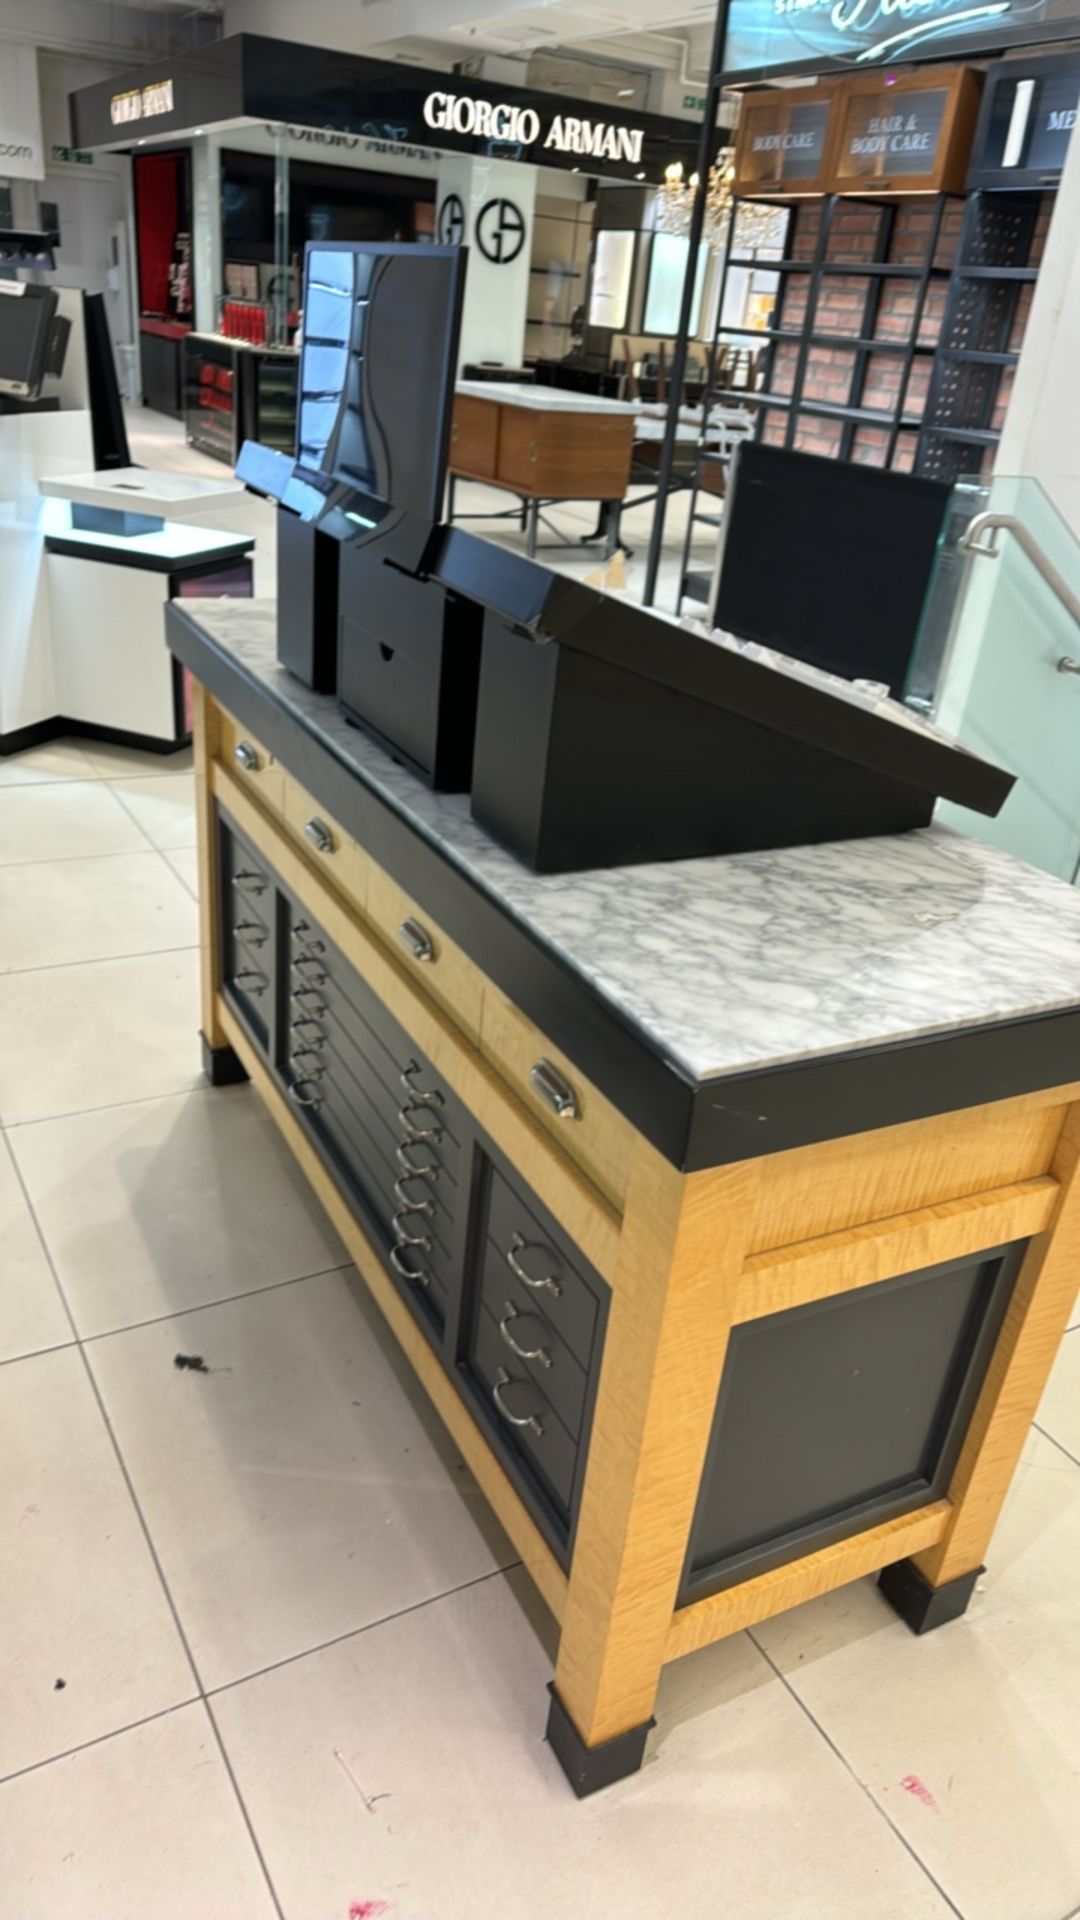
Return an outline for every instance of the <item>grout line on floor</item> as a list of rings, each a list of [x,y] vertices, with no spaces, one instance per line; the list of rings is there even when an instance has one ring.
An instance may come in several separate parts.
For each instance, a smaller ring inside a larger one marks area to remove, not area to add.
[[[128,818],[140,833],[151,849],[164,857],[167,852],[179,852],[197,850],[197,836],[183,845],[166,849],[154,841],[121,792],[116,789],[125,783],[122,779],[118,781],[107,780],[104,784]],[[133,779],[138,776],[128,776]],[[194,830],[194,820],[192,824]]]
[[[0,1790],[5,1785],[68,1758],[96,1747],[137,1729],[154,1723],[194,1705],[206,1704],[201,1694],[193,1694],[190,1698],[177,1702],[170,1706],[98,1735],[90,1739],[0,1776]]]
[[[104,1340],[118,1338],[135,1331],[185,1317],[191,1314],[211,1311],[225,1305],[257,1297],[267,1292],[280,1290],[330,1275],[355,1271],[351,1263],[318,1270],[238,1292],[221,1298],[211,1300],[96,1333],[78,1336],[80,1345],[87,1346]]]
[[[229,1091],[223,1088],[214,1088],[207,1082],[198,1079],[196,1084],[164,1092],[109,1102],[97,1102],[94,1106],[18,1120],[8,1120],[0,1123],[0,1131],[9,1136],[29,1127],[40,1126],[75,1118],[83,1118],[90,1114],[110,1112],[124,1107],[150,1104],[156,1101],[179,1098],[190,1095]]]
[[[931,1884],[957,1920],[965,1920],[962,1910],[954,1902],[911,1843],[848,1760],[840,1747],[820,1722],[781,1669],[755,1635],[752,1629],[747,1629],[748,1638],[851,1778]]]
[[[244,1675],[208,1690],[204,1696],[209,1704],[218,1696],[276,1671],[431,1607],[472,1588],[505,1576],[523,1565],[521,1559],[515,1559],[455,1586],[336,1635],[325,1641],[300,1650]]]
[[[118,961],[160,957],[169,954],[198,951],[200,944],[196,941],[173,947],[142,950],[136,952],[86,956],[75,960],[55,961],[28,967],[0,968],[0,981],[12,977],[41,972],[50,972],[82,966],[103,965]],[[173,877],[183,887],[178,875],[170,868]],[[135,854],[135,858],[142,858],[142,854]],[[91,859],[99,856],[84,856]],[[0,868],[0,874],[7,869]]]
[[[52,1353],[66,1351],[79,1344],[78,1338],[74,1333],[70,1340],[55,1342],[45,1346],[17,1354],[8,1355],[0,1358],[0,1369]]]
[[[1037,1432],[1069,1460],[1075,1466],[1080,1467],[1080,1460],[1045,1428],[1036,1421],[1032,1423],[1032,1430]],[[1069,1916],[1069,1920],[1076,1920],[1076,1916]],[[1080,1915],[1079,1908],[1076,1915]]]
[[[236,1775],[209,1698],[204,1693],[202,1702],[224,1766],[266,1883],[271,1898],[280,1920],[287,1920],[281,1903],[251,1817],[237,1779]]]

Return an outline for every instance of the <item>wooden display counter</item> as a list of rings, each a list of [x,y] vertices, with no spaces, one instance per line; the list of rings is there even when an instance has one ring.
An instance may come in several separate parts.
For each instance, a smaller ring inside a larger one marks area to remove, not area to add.
[[[640,1765],[663,1663],[848,1581],[880,1570],[884,1597],[920,1632],[964,1611],[1077,1290],[1080,1247],[1080,895],[996,851],[945,831],[617,871],[537,877],[494,846],[457,798],[434,794],[278,667],[273,604],[173,606],[169,642],[196,677],[203,1032],[210,1079],[252,1078],[562,1630],[547,1731],[575,1791],[590,1792]]]
[[[461,382],[456,389],[448,474],[512,492],[522,499],[529,554],[536,552],[540,504],[571,500],[597,501],[618,509],[630,482],[637,406],[553,388]],[[610,515],[613,529],[618,519],[617,510]]]

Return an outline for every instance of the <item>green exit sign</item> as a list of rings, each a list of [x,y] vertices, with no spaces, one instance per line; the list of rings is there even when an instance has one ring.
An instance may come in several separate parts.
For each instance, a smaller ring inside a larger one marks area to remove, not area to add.
[[[706,97],[693,94],[685,94],[683,98],[683,105],[684,109],[704,112],[706,105]]]
[[[88,151],[76,149],[54,144],[51,149],[52,158],[56,161],[70,164],[87,165],[94,164],[94,154]]]

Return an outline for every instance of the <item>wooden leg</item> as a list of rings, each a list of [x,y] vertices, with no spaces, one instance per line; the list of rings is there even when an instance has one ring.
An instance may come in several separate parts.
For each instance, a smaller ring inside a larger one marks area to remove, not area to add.
[[[1032,1238],[949,1491],[954,1514],[942,1541],[882,1576],[883,1591],[916,1632],[956,1617],[967,1604],[1068,1321],[1080,1274],[1080,1103],[1068,1109],[1050,1171],[1059,1183],[1059,1201],[1047,1230]]]
[[[193,681],[193,729],[195,764],[198,887],[200,904],[200,998],[204,1072],[213,1085],[227,1084],[247,1078],[220,1025],[217,1012],[219,933],[217,849],[210,775],[210,767],[216,744],[217,713],[201,682]]]
[[[723,1176],[682,1176],[641,1142],[632,1169],[555,1680],[549,1737],[578,1794],[588,1793],[640,1765],[678,1589],[748,1240],[760,1162],[732,1166]]]

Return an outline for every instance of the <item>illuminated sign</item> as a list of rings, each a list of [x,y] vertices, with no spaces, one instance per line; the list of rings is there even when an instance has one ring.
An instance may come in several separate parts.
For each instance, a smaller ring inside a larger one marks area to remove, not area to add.
[[[1066,38],[1078,19],[1076,0],[732,0],[723,61],[724,77],[759,76],[772,72],[872,65],[933,55],[990,52],[1032,38]]]
[[[636,167],[640,162],[644,138],[643,130],[556,113],[544,133],[542,118],[535,109],[438,91],[428,94],[423,105],[423,121],[434,130],[525,147],[537,147],[587,158],[623,161]]]
[[[174,96],[173,83],[171,79],[154,83],[113,96],[110,105],[110,116],[113,126],[120,126],[172,113],[174,109]]]

